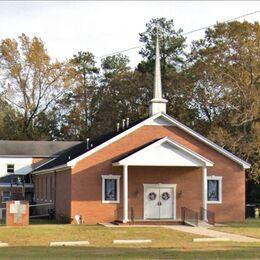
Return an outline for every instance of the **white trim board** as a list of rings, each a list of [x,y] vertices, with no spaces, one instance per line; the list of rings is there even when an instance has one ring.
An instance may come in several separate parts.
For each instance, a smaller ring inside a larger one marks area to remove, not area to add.
[[[49,173],[60,172],[64,170],[66,170],[74,167],[68,166],[65,164],[62,165],[58,166],[52,168],[40,170],[33,171],[32,174],[35,175],[40,175]]]
[[[208,176],[207,177],[207,186],[208,184],[208,180],[217,180],[219,184],[218,185],[218,189],[219,199],[216,201],[209,201],[208,198],[208,193],[207,196],[207,204],[222,204],[222,184],[223,176],[210,175]],[[207,193],[208,191],[208,186],[207,188]]]
[[[248,169],[252,166],[250,164],[231,153],[226,150],[208,139],[205,137],[196,132],[190,128],[186,126],[180,122],[166,114],[163,114],[163,116],[174,124],[174,125],[188,133],[192,136],[198,139],[212,148],[217,151],[224,155],[230,159],[234,161],[243,166],[244,169]]]
[[[119,166],[123,165],[134,166],[173,166],[196,167],[211,167],[215,164],[213,162],[184,146],[175,141],[168,137],[165,137],[161,139],[132,154],[113,164],[113,166]]]
[[[110,175],[102,175],[102,203],[115,204],[121,203],[120,202],[120,177],[122,176],[118,175],[114,175],[108,174]],[[108,200],[105,199],[105,180],[108,179],[113,179],[117,180],[117,184],[116,182],[117,188],[117,200],[114,201]]]
[[[234,155],[223,148],[214,143],[191,129],[170,116],[166,114],[162,113],[158,113],[148,118],[136,125],[132,127],[103,143],[81,155],[68,162],[67,161],[67,166],[75,166],[76,163],[85,158],[102,149],[103,148],[116,141],[133,132],[139,128],[145,125],[149,125],[154,124],[155,120],[161,117],[161,119],[165,119],[167,121],[172,125],[177,127],[188,133],[192,136],[201,141],[220,153],[239,164],[243,166],[244,169],[249,169],[251,165],[243,160]]]

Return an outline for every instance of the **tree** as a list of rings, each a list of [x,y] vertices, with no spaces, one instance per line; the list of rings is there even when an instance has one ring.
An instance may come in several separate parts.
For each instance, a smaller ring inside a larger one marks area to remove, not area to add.
[[[140,34],[140,42],[144,43],[145,47],[141,49],[140,53],[144,59],[138,66],[138,70],[143,71],[154,72],[154,61],[156,41],[157,29],[158,29],[159,42],[160,48],[161,61],[162,77],[164,82],[164,77],[166,73],[167,68],[179,68],[183,63],[185,43],[185,38],[181,35],[182,31],[180,28],[178,31],[175,30],[173,20],[168,20],[165,18],[156,18],[150,20],[146,25],[146,31]]]
[[[0,100],[0,139],[4,140],[7,139],[13,139],[11,140],[19,139],[21,138],[23,133],[21,132],[22,126],[22,115],[18,113],[15,109],[11,108],[13,107],[5,101],[1,99]]]
[[[18,111],[22,114],[22,131],[25,137],[23,138],[35,139],[32,134],[35,122],[38,116],[45,111],[51,108],[55,103],[63,94],[66,87],[63,71],[63,64],[56,62],[51,62],[43,43],[41,39],[35,37],[31,39],[24,34],[19,37],[18,43],[15,39],[3,39],[0,45],[0,65],[1,91],[2,97],[10,104],[14,105]]]
[[[238,22],[233,22],[216,24],[212,29],[207,29],[206,34],[204,39],[193,43],[190,59],[191,66],[189,69],[189,74],[194,87],[193,92],[194,101],[193,104],[199,109],[201,117],[208,122],[208,136],[237,155],[252,163],[252,168],[249,173],[248,178],[259,182],[260,154],[260,65],[260,28],[259,23]]]
[[[120,123],[122,128],[122,119],[129,118],[131,122],[135,121],[147,115],[148,109],[147,103],[152,97],[152,78],[150,74],[146,73],[142,73],[135,71],[131,71],[129,65],[129,60],[127,56],[120,54],[107,57],[102,60],[101,66],[103,70],[103,74],[98,93],[98,109],[94,118],[93,128],[95,129],[95,135],[99,135],[111,131],[115,131],[117,123]]]
[[[153,79],[149,73],[144,74],[139,72],[129,71],[122,74],[115,74],[108,84],[106,88],[103,88],[99,95],[99,108],[95,116],[94,127],[96,136],[109,131],[115,131],[117,123],[119,123],[121,128],[123,119],[129,118],[131,123],[144,117],[148,116],[148,105],[149,101],[152,97],[152,89],[151,87]]]
[[[122,73],[126,72],[130,70],[129,62],[130,62],[129,58],[125,55],[121,54],[117,54],[117,55],[108,56],[101,61],[101,66],[103,70],[104,77],[107,79],[112,77],[115,73]]]
[[[185,46],[185,39],[182,35],[182,30],[175,31],[173,20],[168,20],[165,18],[156,18],[151,20],[146,25],[146,31],[139,34],[141,42],[145,43],[145,47],[141,49],[140,53],[144,59],[141,63],[138,64],[137,70],[141,72],[146,72],[154,74],[155,58],[155,52],[156,40],[157,34],[159,39],[160,54],[162,81],[164,96],[168,101],[167,112],[179,120],[186,124],[191,125],[197,120],[197,112],[195,108],[191,108],[190,103],[192,88],[193,87],[186,83],[186,75],[183,71],[185,67],[185,54],[184,50]],[[153,85],[150,85],[151,90]]]
[[[91,128],[93,121],[94,114],[96,109],[96,103],[95,103],[97,92],[97,76],[99,71],[95,64],[94,55],[89,52],[80,52],[76,55],[74,55],[72,59],[70,59],[67,72],[67,76],[70,80],[71,85],[70,87],[70,91],[68,91],[60,103],[61,108],[63,113],[63,123],[61,129],[62,134],[64,138],[69,139],[74,139],[79,140],[86,139],[91,133]]]

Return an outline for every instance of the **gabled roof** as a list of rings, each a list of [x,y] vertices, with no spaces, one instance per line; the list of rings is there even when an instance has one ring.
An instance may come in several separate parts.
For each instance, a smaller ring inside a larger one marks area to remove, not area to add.
[[[89,156],[95,152],[114,142],[119,139],[127,135],[141,127],[145,125],[153,124],[153,123],[156,119],[160,118],[167,122],[168,125],[172,125],[177,127],[188,133],[192,136],[199,140],[203,143],[207,144],[207,145],[225,156],[239,164],[243,166],[244,169],[248,169],[250,168],[250,164],[231,153],[226,150],[208,139],[199,134],[190,128],[181,123],[177,120],[166,114],[162,113],[158,113],[144,120],[138,124],[132,127],[112,138],[103,143],[89,151],[72,160],[67,163],[67,166],[73,166],[79,161]]]
[[[62,165],[66,164],[69,161],[77,157],[83,153],[87,151],[86,141],[83,141],[74,146],[62,151],[59,155],[60,156],[55,157],[47,162],[42,164],[33,171],[38,171],[48,169]]]
[[[163,138],[150,142],[136,149],[131,151],[120,158],[116,158],[118,159],[112,164],[115,166],[127,165],[130,166],[174,166],[197,167],[210,167],[214,165],[214,163],[208,159],[191,150],[168,137]]]
[[[80,143],[79,141],[26,141],[0,140],[0,157],[8,157],[12,156],[17,157],[48,157],[57,156],[66,149],[67,149]]]
[[[118,131],[113,131],[93,139],[90,139],[88,144],[87,141],[83,141],[76,145],[60,153],[58,157],[48,161],[35,169],[34,172],[44,171],[50,169],[56,168],[60,166],[65,167],[63,166],[67,166],[67,163],[72,160],[77,158],[81,155],[94,149],[104,143],[110,140],[131,128],[132,127],[138,124],[146,119],[147,117],[131,123],[130,123],[128,128],[122,129]]]
[[[192,136],[199,140],[220,153],[224,155],[235,162],[243,166],[244,169],[248,169],[252,166],[250,164],[240,158],[213,142],[193,130],[180,122],[177,120],[166,114],[162,114],[163,117],[171,122],[177,127],[188,133]]]
[[[37,172],[48,170],[74,166],[78,162],[103,148],[112,143],[127,135],[141,127],[145,125],[158,124],[157,121],[162,125],[164,121],[166,125],[172,125],[177,127],[188,133],[192,136],[204,143],[215,150],[239,164],[245,169],[250,168],[250,164],[241,159],[199,134],[170,116],[166,114],[162,113],[157,114],[140,120],[131,124],[129,128],[122,130],[119,132],[114,132],[107,134],[95,139],[91,140],[93,146],[88,149],[86,147],[86,142],[82,142],[79,146],[75,146],[61,154],[59,157],[37,169]]]

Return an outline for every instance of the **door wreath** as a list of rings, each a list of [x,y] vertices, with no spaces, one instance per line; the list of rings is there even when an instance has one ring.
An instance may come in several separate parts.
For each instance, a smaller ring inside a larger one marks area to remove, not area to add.
[[[149,199],[151,200],[155,200],[157,196],[155,192],[150,192],[148,195]]]
[[[168,200],[170,198],[170,194],[168,192],[164,192],[164,194],[163,192],[161,196],[163,200]]]

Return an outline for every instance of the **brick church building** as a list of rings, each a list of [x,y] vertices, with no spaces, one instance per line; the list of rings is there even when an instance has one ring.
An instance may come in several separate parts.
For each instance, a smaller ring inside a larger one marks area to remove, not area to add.
[[[169,220],[178,221],[181,217],[181,208],[186,208],[196,212],[203,210],[203,220],[207,221],[209,211],[215,212],[216,222],[243,220],[245,216],[245,169],[251,168],[249,164],[191,129],[167,114],[167,100],[163,99],[161,81],[159,45],[157,40],[154,88],[154,96],[149,105],[149,117],[131,124],[126,123],[124,128],[92,140],[86,140],[66,150],[58,156],[47,162],[33,172],[35,199],[37,203],[50,202],[54,203],[56,218],[65,217],[71,220],[78,214],[82,216],[84,222],[89,224],[119,220],[125,223],[129,222],[131,218],[148,222],[154,220]]]

